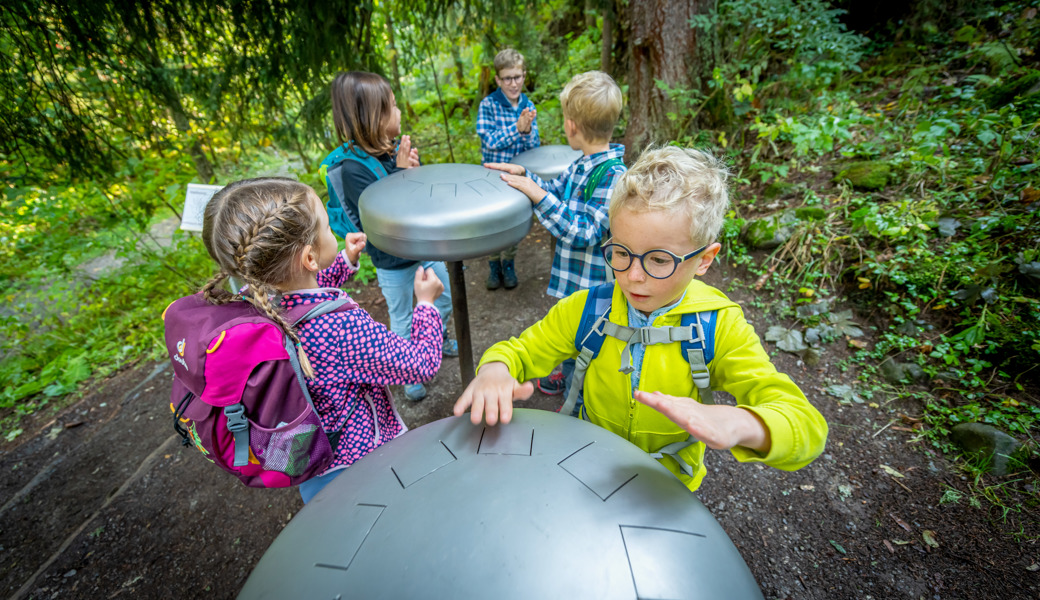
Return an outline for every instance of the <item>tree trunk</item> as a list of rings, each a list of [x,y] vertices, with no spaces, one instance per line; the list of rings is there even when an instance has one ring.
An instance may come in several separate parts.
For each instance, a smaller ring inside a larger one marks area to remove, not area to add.
[[[603,3],[602,20],[601,43],[601,63],[600,70],[608,74],[612,74],[612,58],[614,15],[614,0],[607,0]]]
[[[668,119],[668,113],[677,113],[678,107],[657,84],[659,80],[670,87],[706,92],[713,65],[713,35],[690,26],[690,19],[695,15],[708,12],[714,5],[714,0],[648,0],[638,3],[628,3],[627,14],[629,49],[629,101],[630,117],[625,135],[626,157],[630,160],[637,156],[648,143],[667,143],[680,134],[678,123]]]

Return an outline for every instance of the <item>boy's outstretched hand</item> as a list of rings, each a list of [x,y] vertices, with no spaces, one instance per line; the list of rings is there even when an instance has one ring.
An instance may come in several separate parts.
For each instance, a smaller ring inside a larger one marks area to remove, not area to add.
[[[742,446],[764,454],[769,452],[771,441],[769,432],[761,420],[753,413],[738,407],[726,405],[705,405],[691,398],[672,396],[656,392],[635,391],[634,398],[638,401],[657,410],[712,449],[721,450]]]
[[[484,167],[504,171],[500,176],[502,180],[512,187],[521,191],[531,200],[532,204],[537,204],[546,196],[546,192],[531,179],[525,175],[526,169],[522,166],[509,163],[484,163]]]
[[[472,424],[479,424],[483,417],[490,427],[500,422],[507,423],[512,419],[513,400],[524,400],[532,395],[535,386],[530,382],[521,384],[511,376],[507,366],[500,362],[491,362],[481,367],[477,375],[454,405],[454,416],[460,416],[470,408]]]
[[[352,264],[356,264],[360,254],[367,244],[367,237],[365,233],[359,232],[351,232],[346,234],[345,241],[345,249],[347,257]]]

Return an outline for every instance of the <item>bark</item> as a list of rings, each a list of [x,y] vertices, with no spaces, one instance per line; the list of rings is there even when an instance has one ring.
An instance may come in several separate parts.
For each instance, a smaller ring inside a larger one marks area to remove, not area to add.
[[[601,49],[600,70],[608,74],[612,74],[612,58],[614,15],[614,4],[613,0],[606,0],[603,5],[602,16]]]
[[[629,50],[629,104],[630,116],[625,138],[626,156],[630,161],[650,143],[665,143],[676,138],[680,131],[679,124],[670,120],[667,115],[677,111],[677,106],[657,84],[659,80],[674,88],[707,91],[706,83],[713,67],[711,50],[713,43],[702,30],[691,27],[690,20],[694,15],[708,12],[714,6],[714,0],[647,0],[639,3],[627,3],[627,15]]]

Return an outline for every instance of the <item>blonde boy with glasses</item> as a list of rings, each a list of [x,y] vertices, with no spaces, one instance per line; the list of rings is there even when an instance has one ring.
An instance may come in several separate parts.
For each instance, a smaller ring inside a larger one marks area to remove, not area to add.
[[[695,278],[706,273],[721,247],[716,241],[728,206],[727,169],[718,159],[701,151],[667,147],[646,151],[616,185],[609,207],[611,236],[603,245],[604,256],[617,279],[606,289],[609,306],[596,326],[606,333],[598,354],[589,361],[584,376],[582,417],[625,438],[659,460],[691,490],[697,490],[706,473],[704,459],[707,448],[730,451],[740,462],[760,462],[782,470],[796,470],[807,465],[824,451],[828,428],[823,418],[789,377],[777,372],[740,307],[718,291]],[[509,423],[514,400],[528,399],[534,390],[531,380],[547,375],[559,361],[580,356],[578,334],[590,292],[582,291],[563,299],[542,319],[519,336],[492,346],[482,357],[477,376],[453,407],[457,416],[470,409],[472,422]],[[681,332],[690,332],[690,314],[695,320],[710,314],[711,334],[700,333],[708,359],[702,366],[706,380],[698,383],[692,361],[680,351]],[[732,393],[737,405],[710,404],[711,389]]]
[[[494,60],[497,89],[482,100],[479,106],[476,129],[481,141],[482,162],[487,163],[508,163],[515,155],[540,146],[535,106],[523,92],[526,73],[523,55],[513,49],[505,49],[498,53]],[[502,287],[513,290],[518,284],[514,265],[517,245],[489,257],[489,274],[486,284],[487,289],[492,290]]]

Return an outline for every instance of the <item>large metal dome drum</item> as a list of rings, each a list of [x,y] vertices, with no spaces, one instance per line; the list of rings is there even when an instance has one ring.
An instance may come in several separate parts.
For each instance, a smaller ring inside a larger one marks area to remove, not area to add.
[[[383,251],[399,257],[416,260],[441,260],[454,261],[485,256],[516,244],[526,236],[531,226],[533,213],[530,201],[523,193],[511,187],[500,179],[501,172],[476,165],[451,163],[423,166],[401,171],[377,181],[365,189],[359,200],[360,219],[364,230],[372,244]]]
[[[568,166],[583,155],[581,151],[573,149],[566,145],[545,145],[521,153],[515,156],[510,162],[522,166],[547,181],[554,179],[560,175]]]
[[[494,427],[473,426],[467,417],[452,417],[418,427],[374,450],[345,470],[295,516],[262,557],[239,595],[239,600],[300,598],[429,599],[706,600],[763,600],[756,581],[733,543],[701,501],[662,465],[625,439],[590,423],[542,410],[515,409],[511,423]]]

